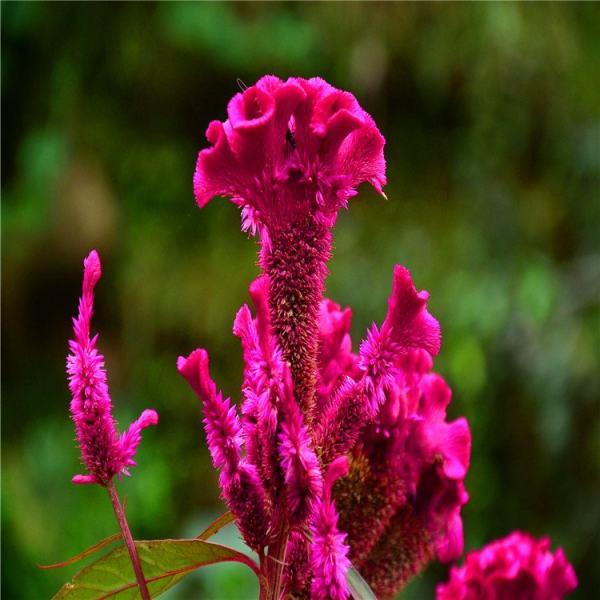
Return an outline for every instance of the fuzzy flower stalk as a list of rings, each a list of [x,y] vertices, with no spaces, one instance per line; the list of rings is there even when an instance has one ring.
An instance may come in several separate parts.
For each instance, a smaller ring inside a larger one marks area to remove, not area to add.
[[[112,404],[108,389],[104,358],[96,347],[98,335],[90,336],[90,324],[93,313],[94,289],[101,276],[101,263],[97,252],[93,249],[84,261],[84,269],[82,293],[79,303],[78,315],[73,320],[74,339],[69,341],[70,354],[67,358],[67,371],[71,396],[70,410],[75,426],[82,461],[87,470],[86,474],[75,475],[72,480],[75,484],[99,484],[107,490],[128,549],[142,598],[150,598],[135,545],[113,481],[115,476],[129,475],[128,469],[136,464],[134,458],[141,439],[141,433],[144,428],[158,423],[158,414],[153,410],[145,410],[137,420],[132,423],[126,432],[118,434],[112,412]]]
[[[350,338],[351,311],[323,297],[336,215],[357,192],[358,184],[368,182],[382,195],[385,182],[384,139],[371,116],[364,111],[353,96],[319,79],[265,77],[229,101],[226,122],[212,121],[205,135],[212,146],[199,152],[193,187],[200,208],[215,196],[227,196],[241,209],[242,229],[259,237],[261,276],[249,286],[254,311],[243,305],[235,319],[233,330],[241,342],[245,367],[240,410],[219,392],[208,371],[208,355],[202,348],[178,359],[178,369],[202,401],[209,450],[220,475],[222,495],[247,543],[259,554],[261,566],[261,598],[303,597],[344,599],[350,596],[346,576],[352,560],[381,597],[390,597],[435,555],[446,561],[457,557],[462,550],[461,508],[468,499],[463,483],[470,459],[470,432],[464,418],[448,424],[445,416],[451,393],[441,378],[431,372],[432,360],[440,348],[440,326],[426,309],[428,293],[417,291],[407,270],[397,265],[387,315],[381,325],[372,327],[356,354]]]

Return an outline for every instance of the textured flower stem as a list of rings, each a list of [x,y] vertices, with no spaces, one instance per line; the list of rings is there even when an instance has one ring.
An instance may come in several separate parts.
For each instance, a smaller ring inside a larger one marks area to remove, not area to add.
[[[258,576],[259,582],[259,600],[268,600],[268,596],[269,592],[268,583],[267,561],[263,551],[259,552],[259,572]]]
[[[261,261],[270,281],[269,298],[272,326],[284,357],[291,367],[295,397],[301,407],[306,421],[310,422],[316,387],[318,342],[318,320],[331,245],[331,233],[327,227],[312,217],[308,216],[281,229],[271,231],[271,249]]]
[[[123,508],[119,499],[118,494],[113,481],[111,479],[106,487],[116,516],[123,535],[124,540],[128,550],[142,599],[145,600],[152,600],[145,580],[137,550],[129,528]]]
[[[280,600],[281,595],[282,577],[285,564],[286,554],[289,536],[289,528],[286,522],[284,523],[275,542],[271,547],[273,551],[269,550],[269,557],[270,561],[269,570],[268,596],[269,600]]]

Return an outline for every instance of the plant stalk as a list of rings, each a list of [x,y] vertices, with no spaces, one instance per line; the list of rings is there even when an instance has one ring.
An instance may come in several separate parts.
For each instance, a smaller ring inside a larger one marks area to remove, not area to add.
[[[138,553],[128,525],[123,507],[121,503],[113,480],[111,479],[106,487],[118,522],[122,532],[125,543],[130,557],[137,582],[142,600],[152,600],[144,576]]]
[[[286,553],[289,535],[289,529],[286,522],[283,524],[277,539],[273,545],[273,552],[269,552],[270,566],[269,573],[270,571],[268,596],[269,600],[280,600],[283,570],[285,565]]]

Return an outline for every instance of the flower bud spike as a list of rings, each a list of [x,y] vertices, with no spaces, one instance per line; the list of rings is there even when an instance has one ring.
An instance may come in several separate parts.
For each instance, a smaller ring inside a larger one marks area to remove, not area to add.
[[[101,265],[98,253],[93,249],[84,261],[84,271],[81,297],[79,303],[78,315],[73,320],[74,339],[69,341],[70,354],[67,358],[67,370],[71,394],[70,411],[75,425],[77,438],[81,451],[82,460],[90,474],[75,476],[72,481],[77,484],[97,483],[106,486],[115,475],[128,474],[127,468],[134,465],[133,458],[141,440],[141,430],[149,425],[158,424],[158,414],[152,410],[145,410],[140,418],[132,424],[128,432],[119,436],[112,413],[112,404],[109,393],[103,355],[96,349],[98,334],[90,338],[90,324],[93,313],[94,289],[101,276]]]

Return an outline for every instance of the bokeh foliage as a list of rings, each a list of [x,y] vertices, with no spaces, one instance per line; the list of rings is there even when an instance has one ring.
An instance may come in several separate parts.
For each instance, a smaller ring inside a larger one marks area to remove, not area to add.
[[[193,535],[220,510],[216,479],[205,447],[197,403],[175,370],[175,357],[200,345],[209,349],[215,377],[227,393],[239,397],[241,350],[230,329],[236,309],[248,300],[247,285],[255,273],[256,244],[240,233],[237,209],[218,199],[199,212],[190,191],[195,159],[210,119],[224,119],[226,102],[237,90],[236,78],[252,84],[261,74],[319,76],[353,92],[374,116],[388,141],[389,203],[365,189],[339,219],[327,294],[353,309],[355,344],[373,319],[382,320],[395,261],[409,266],[418,287],[431,291],[431,311],[440,319],[445,341],[436,366],[455,390],[451,414],[468,416],[473,432],[473,460],[467,484],[472,499],[464,512],[467,549],[519,528],[550,536],[567,551],[581,580],[575,598],[590,598],[600,586],[600,305],[600,11],[597,4],[431,4],[356,3],[2,4],[2,247],[3,253],[2,590],[7,598],[39,599],[50,596],[74,570],[39,572],[34,564],[61,560],[117,530],[108,502],[100,489],[71,486],[69,479],[79,468],[67,406],[64,358],[80,285],[81,259],[94,246],[103,256],[105,276],[99,287],[95,323],[107,361],[117,417],[125,424],[148,405],[160,411],[161,424],[145,434],[134,476],[121,484],[137,538]],[[243,567],[217,565],[172,591],[170,598],[249,598],[254,590]],[[436,565],[410,587],[405,598],[432,598],[434,583],[445,576],[445,567]]]

